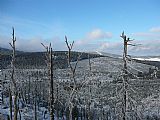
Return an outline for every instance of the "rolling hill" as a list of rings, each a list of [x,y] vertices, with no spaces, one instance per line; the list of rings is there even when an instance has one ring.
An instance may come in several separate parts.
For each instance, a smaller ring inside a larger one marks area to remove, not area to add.
[[[44,68],[46,65],[46,61],[45,63],[46,57],[45,52],[27,52],[17,51],[16,54],[16,67],[19,68],[37,68]],[[54,60],[54,67],[57,68],[66,68],[68,66],[67,59],[67,51],[55,51],[53,52],[54,56],[53,58]],[[0,69],[8,68],[10,65],[11,61],[11,57],[12,51],[8,49],[2,48],[0,50],[1,57],[0,62]],[[88,53],[81,52],[77,52],[73,51],[71,54],[71,60],[72,62],[76,61],[79,55],[81,55],[79,60],[88,59]],[[94,54],[90,54],[90,58],[102,57],[102,55]]]

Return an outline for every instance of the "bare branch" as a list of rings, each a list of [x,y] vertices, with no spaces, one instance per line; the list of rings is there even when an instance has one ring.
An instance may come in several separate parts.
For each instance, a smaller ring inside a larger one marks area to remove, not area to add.
[[[69,44],[66,36],[65,37],[65,41],[67,46],[69,50],[72,50],[74,44],[74,40],[71,44]]]
[[[83,55],[81,54],[83,53],[79,54],[74,68],[73,70],[74,74],[76,69],[81,56]]]
[[[132,44],[128,43],[127,45],[134,46],[136,46],[136,44]]]
[[[71,45],[70,43],[70,49],[72,49],[74,44],[74,40]]]
[[[12,32],[13,30],[12,34],[13,38],[14,41],[14,27],[12,27]]]
[[[13,45],[10,43],[9,43],[12,48],[13,48]]]
[[[123,31],[121,36],[119,37],[122,37],[124,40],[126,37],[126,35],[124,33],[124,31]]]
[[[51,42],[49,45],[49,50],[53,49],[51,47]]]
[[[65,41],[67,46],[69,50],[71,50],[67,39],[67,36],[65,36]]]
[[[41,44],[47,51],[48,47],[46,46],[45,46],[42,42]]]
[[[15,36],[14,42],[16,42],[16,38]]]
[[[134,39],[127,38],[127,42],[134,41]]]

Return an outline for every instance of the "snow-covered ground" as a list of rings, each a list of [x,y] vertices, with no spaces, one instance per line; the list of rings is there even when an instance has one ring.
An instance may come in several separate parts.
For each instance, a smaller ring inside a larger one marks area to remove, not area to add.
[[[123,60],[121,59],[109,57],[102,57],[100,58],[95,58],[91,59],[91,70],[90,72],[89,60],[85,60],[79,61],[76,71],[76,79],[78,84],[84,83],[85,87],[77,91],[77,96],[80,96],[82,100],[81,99],[82,104],[81,106],[85,106],[86,105],[82,105],[90,98],[93,103],[94,103],[93,107],[95,107],[95,110],[100,111],[100,107],[101,109],[102,107],[107,114],[108,109],[113,107],[116,102],[111,98],[115,98],[116,90],[117,88],[118,90],[119,85],[114,84],[113,81],[118,78],[121,74],[123,69]],[[45,73],[46,72],[47,74],[47,69],[17,69],[16,72],[17,76],[14,77],[21,83],[22,82],[23,83],[19,85],[23,88],[28,90],[27,85],[29,84],[29,80],[31,80],[31,87],[34,87],[36,80],[43,83],[40,85],[44,85],[47,84],[47,77]],[[70,81],[70,76],[71,74],[69,68],[65,68],[67,69],[60,69],[54,70],[54,79],[57,83],[56,82],[57,87],[59,85],[60,88],[66,85],[67,81]],[[157,88],[154,87],[152,89],[151,86],[145,87],[139,87],[134,86],[138,92],[137,91],[137,95],[133,96],[143,103],[147,105],[147,97],[149,97],[148,93],[149,93],[151,97],[153,92],[154,94]],[[128,70],[134,74],[138,74],[138,71],[147,72],[152,66],[134,62],[135,61],[129,61],[128,64]],[[25,107],[21,108],[22,120],[28,119],[26,117],[31,120],[34,119],[34,107],[33,104],[31,108],[27,107]],[[5,106],[0,106],[0,113],[4,115],[9,114],[8,103],[6,99],[5,103],[6,102]],[[37,110],[37,114],[40,120],[43,120],[44,112],[48,109],[44,107],[39,107],[39,110]],[[60,90],[59,89],[59,94],[61,94],[62,99],[67,101],[69,91],[65,91],[64,89]],[[10,80],[10,71],[11,70],[7,69],[6,70],[2,70],[3,74],[0,75],[0,79],[4,79],[4,75],[7,74],[6,80]],[[48,86],[47,85],[40,88],[39,87],[40,94],[42,94],[40,90],[44,89],[43,88],[47,89],[45,92],[46,98],[47,99],[48,90]],[[92,86],[91,87],[92,95],[90,96],[91,95],[87,92],[88,90],[88,85]],[[135,80],[133,84],[137,85],[139,84],[139,80]],[[49,113],[47,113],[46,116],[46,120],[50,119],[49,118]],[[37,71],[39,72],[39,76],[42,76],[37,79]],[[31,88],[31,91],[35,93],[34,88]],[[156,107],[155,108],[150,110],[155,111]],[[150,99],[150,103],[152,103],[152,99]],[[73,66],[76,63],[72,63]],[[5,110],[4,107],[8,107]],[[142,79],[141,82],[143,83]]]
[[[134,58],[134,59],[147,61],[155,61],[160,62],[160,58],[156,58],[152,57],[154,58]]]
[[[160,118],[160,98],[159,93],[158,95],[154,95],[148,96],[148,97],[141,100],[141,102],[142,104],[138,106],[138,111],[142,113],[144,118],[147,118],[148,116],[148,119],[154,119],[159,120]]]

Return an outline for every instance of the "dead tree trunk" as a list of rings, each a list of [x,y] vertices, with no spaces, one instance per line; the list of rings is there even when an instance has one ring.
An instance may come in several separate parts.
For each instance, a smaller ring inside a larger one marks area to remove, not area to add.
[[[9,102],[10,114],[10,120],[12,120],[12,95],[10,87],[9,90]]]
[[[34,100],[34,120],[37,120],[37,102],[38,101]]]
[[[47,61],[46,61],[48,68],[48,76],[50,84],[50,94],[49,92],[50,96],[49,94],[50,98],[49,96],[50,100],[50,120],[54,120],[54,93],[53,78],[53,58],[52,60],[53,53],[52,49],[51,44],[48,46],[46,46],[42,44],[46,50],[47,51],[46,55]]]
[[[91,63],[90,58],[90,54],[88,52],[88,56],[89,64],[89,69],[91,72]]]
[[[75,97],[75,94],[77,85],[75,75],[76,70],[78,63],[79,60],[81,55],[78,56],[77,61],[75,65],[76,66],[72,66],[71,61],[71,52],[74,44],[74,40],[71,44],[69,44],[66,36],[65,35],[65,40],[68,50],[68,64],[71,72],[71,76],[70,80],[71,78],[71,82],[73,85],[73,89],[72,87],[71,92],[69,98],[69,104],[68,102],[69,106],[69,119],[72,120],[72,115],[73,111],[72,113],[73,108],[74,104],[73,106],[73,101]]]
[[[19,109],[19,120],[21,120],[21,111]],[[20,102],[18,98],[18,100],[18,110],[19,108],[19,104]],[[20,95],[19,94],[19,96],[20,96]]]
[[[123,104],[122,112],[123,116],[123,120],[126,120],[126,110],[127,98],[126,94],[127,96],[126,86],[127,88],[126,84],[127,80],[127,59],[126,61],[127,57],[127,45],[126,34],[125,36],[123,31],[121,38],[122,37],[124,41],[124,47],[123,58],[124,66],[123,64],[124,69],[123,84],[124,93],[123,96],[123,100],[122,104]]]
[[[17,120],[18,116],[18,107],[17,103],[18,97],[18,92],[15,92],[14,105],[14,120]]]
[[[30,98],[30,94],[31,88],[30,90],[31,85],[30,78],[31,80],[31,76],[29,75],[28,88],[28,104],[32,103],[29,101],[31,101]]]
[[[1,84],[2,84],[2,94],[1,92],[2,98],[2,104],[4,104],[4,83],[6,79],[6,74],[5,74],[4,78],[4,82],[3,80]]]
[[[128,96],[127,92],[128,86],[128,77],[127,62],[127,58],[128,60],[127,56],[128,58],[127,51],[127,47],[128,45],[135,46],[137,45],[130,44],[127,42],[133,41],[129,39],[131,38],[127,38],[125,34],[124,36],[124,31],[120,37],[122,37],[124,41],[124,45],[123,60],[123,64],[124,62],[123,68],[124,72],[123,73],[123,87],[124,91],[123,98],[123,103],[122,101],[123,105],[122,112],[123,116],[123,120],[126,120],[127,119],[127,115],[128,103],[127,104],[128,100]]]
[[[13,50],[12,54],[12,58],[11,65],[12,69],[11,78],[13,85],[14,89],[13,87],[14,97],[14,120],[17,120],[18,114],[18,108],[17,104],[18,96],[18,92],[15,77],[14,79],[15,73],[15,61],[16,63],[15,54],[16,50],[15,49],[15,45],[16,39],[14,31],[14,27],[13,30],[13,34],[12,35],[13,39],[12,37],[12,43],[10,43],[10,44],[12,48],[12,52]]]
[[[53,91],[54,93],[53,88],[54,90],[53,85],[53,65],[52,52],[52,47],[50,50],[50,112],[51,120],[54,120],[54,94]]]
[[[34,82],[34,120],[38,120],[37,111],[38,101],[37,103],[38,93],[38,77],[37,77]]]

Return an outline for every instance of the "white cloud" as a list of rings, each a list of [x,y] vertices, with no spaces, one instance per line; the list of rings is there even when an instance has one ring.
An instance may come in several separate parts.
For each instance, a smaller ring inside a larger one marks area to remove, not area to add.
[[[128,46],[128,54],[132,56],[132,55],[137,56],[145,56],[150,55],[148,56],[160,55],[160,39],[155,40],[149,39],[151,40],[138,40],[132,41],[136,44],[138,45],[136,46]],[[112,53],[122,55],[123,53],[123,42],[104,42],[100,44],[97,44],[97,47],[99,47],[95,50],[102,52]],[[137,44],[142,44],[140,45]]]
[[[95,29],[87,33],[84,37],[85,38],[83,38],[79,40],[75,41],[74,50],[83,51],[88,52],[88,51],[92,52],[97,50],[98,49],[104,50],[103,49],[107,46],[107,42],[105,45],[101,46],[104,40],[108,40],[108,39],[112,38],[112,34],[111,32],[107,32],[103,31],[100,29]]]
[[[88,40],[92,40],[103,39],[107,38],[107,39],[112,37],[112,33],[108,32],[105,32],[100,29],[97,29],[93,30],[87,34],[86,39]]]
[[[75,46],[74,44],[73,50],[84,51],[88,52],[89,51],[91,52],[96,51],[105,52],[123,55],[123,42],[119,36],[119,40],[118,38],[117,43],[116,40],[115,40],[111,42],[110,38],[112,38],[112,34],[109,32],[102,31],[101,29],[95,29],[85,35],[83,39],[82,39],[75,41]],[[150,30],[146,32],[141,32],[133,33],[132,36],[134,38],[139,38],[134,41],[134,42],[138,44],[142,44],[141,46],[137,46],[135,47],[129,46],[128,49],[128,54],[133,55],[160,55],[160,35],[156,32],[151,32]],[[16,46],[18,50],[27,51],[44,51],[44,49],[41,43],[48,44],[51,42],[54,50],[67,50],[67,48],[65,44],[64,39],[61,40],[59,37],[53,37],[49,39],[45,40],[41,37],[33,37],[29,39],[25,39],[18,37],[17,39]],[[8,35],[4,36],[0,35],[0,47],[10,48],[9,43],[10,41],[11,43],[11,33],[9,38]],[[140,39],[142,40],[137,40]]]
[[[80,40],[77,42],[75,43],[78,43],[76,47],[75,45],[76,50],[85,51],[97,51],[111,53],[122,55],[123,53],[123,42],[120,37],[119,40],[116,41],[116,40],[113,41],[109,40],[105,42],[104,40],[102,41],[98,39],[100,38],[104,38],[102,34],[99,33],[107,33],[100,30],[94,30],[89,33],[88,33],[84,39]],[[160,52],[160,35],[157,33],[152,32],[148,31],[146,32],[140,32],[134,33],[130,36],[133,38],[135,38],[137,39],[133,41],[133,44],[141,44],[143,45],[133,46],[128,46],[128,54],[131,55],[160,55],[159,50]],[[111,38],[107,36],[106,39]]]
[[[101,42],[103,43],[99,44],[98,48],[96,49],[97,51],[110,53],[122,55],[123,53],[123,43],[121,42]]]
[[[17,37],[16,40],[16,49],[18,50],[25,51],[29,51],[27,52],[32,51],[41,51],[43,50],[41,44],[41,42],[45,42],[40,38],[33,38],[28,40]],[[8,44],[13,41],[10,40],[13,40],[9,37],[5,36],[0,36],[0,44],[1,42],[0,47],[2,47],[6,48],[11,49],[11,46]]]
[[[95,29],[91,31],[92,32],[87,33],[85,37],[83,39],[79,40],[76,41],[76,45],[79,45],[77,46],[87,44],[89,43],[89,44],[93,42],[95,42],[99,40],[109,39],[112,38],[112,33],[111,32],[107,32],[103,31],[100,29]]]
[[[103,51],[109,47],[110,47],[110,44],[106,42],[104,42],[104,44],[103,42],[97,50],[98,51]]]
[[[64,41],[61,41],[60,38],[56,37],[53,38],[49,40],[47,40],[46,41],[42,38],[36,37],[38,38],[27,39],[17,38],[16,45],[17,50],[28,51],[45,51],[45,50],[41,44],[41,43],[45,43],[43,44],[47,45],[49,44],[49,41],[51,42],[54,50],[67,50],[67,48]],[[123,41],[115,42],[106,42],[100,41],[100,42],[88,44],[78,45],[80,46],[74,46],[74,50],[89,52],[93,52],[97,51],[111,53],[122,55],[123,53]],[[160,40],[158,39],[156,40],[137,40],[133,41],[138,44],[141,43],[142,45],[134,47],[130,46],[128,46],[128,54],[131,55],[160,55],[159,50],[160,52]],[[9,44],[10,41],[11,43],[11,38],[9,37],[4,36],[0,36],[0,47],[9,48],[11,48]]]
[[[142,37],[146,39],[144,40],[148,39],[146,40],[151,39],[149,40],[153,39],[151,40],[160,39],[160,33],[159,35],[160,31],[160,27],[153,27],[148,30],[149,31],[144,32],[140,32],[132,33],[132,36],[137,37]]]
[[[59,38],[57,37],[52,38],[48,40],[44,40],[43,38],[39,37],[37,37],[29,39],[25,39],[18,37],[17,36],[16,45],[16,49],[21,51],[34,52],[41,51],[45,51],[45,50],[41,44],[42,43],[46,45],[49,45],[50,41],[52,44],[53,50],[65,50],[66,46],[65,48],[65,42],[61,42]],[[0,47],[2,47],[6,48],[11,49],[10,45],[8,44],[11,42],[11,38],[6,36],[0,36]]]
[[[160,32],[160,27],[154,27],[150,29],[150,32]]]
[[[131,47],[129,48],[129,52],[130,54],[139,55],[160,55],[159,50],[160,52],[160,46],[159,48],[160,44],[160,40],[145,40],[145,42],[143,41],[144,42],[140,41],[137,41],[137,43],[141,43],[142,45],[135,47]]]
[[[139,37],[143,37],[148,38],[148,37],[153,39],[158,38],[160,38],[160,34],[148,32],[136,32],[138,33],[133,33],[132,36]]]
[[[133,33],[132,36],[134,37],[138,37],[136,38],[141,39],[141,41],[135,40],[136,43],[138,44],[138,43],[142,44],[141,46],[133,47],[129,48],[129,52],[136,55],[160,55],[159,50],[160,52],[160,36],[159,31],[160,33],[160,27],[154,27],[145,32],[141,32]]]
[[[38,38],[33,38],[28,40],[20,39],[22,38],[17,39],[16,45],[17,49],[30,52],[30,51],[34,52],[39,51],[43,51],[43,48],[41,44],[43,42],[45,45],[46,43],[46,42],[40,38],[36,37]]]

